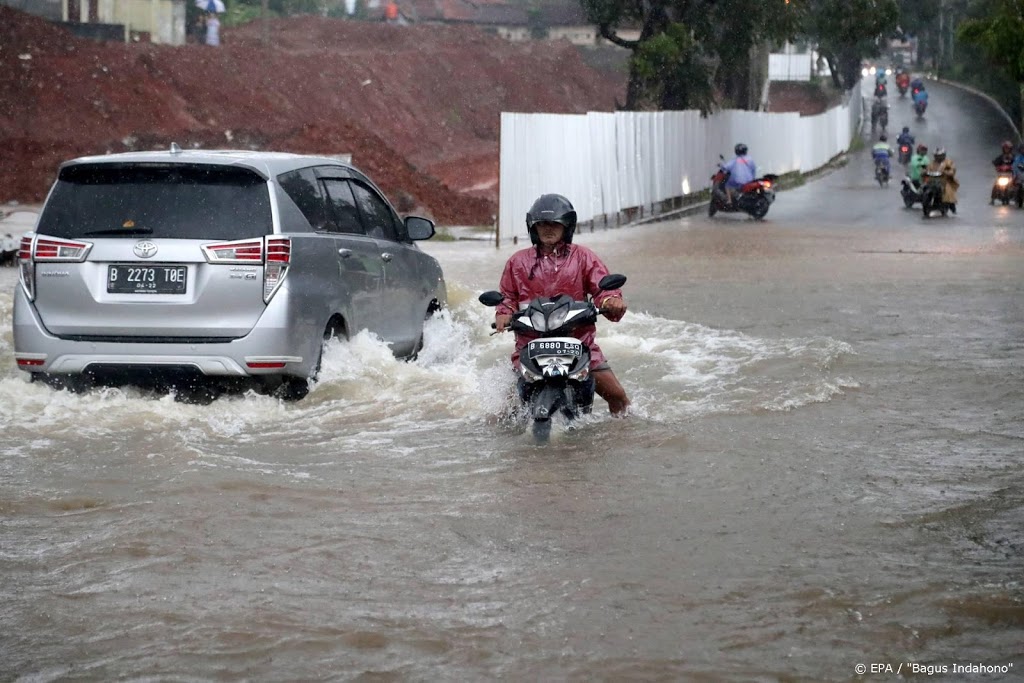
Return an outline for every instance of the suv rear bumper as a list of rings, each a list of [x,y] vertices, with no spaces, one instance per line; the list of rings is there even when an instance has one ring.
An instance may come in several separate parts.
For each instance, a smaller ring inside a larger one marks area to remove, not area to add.
[[[292,375],[306,378],[312,371],[322,340],[297,339],[294,333],[296,326],[287,321],[285,292],[279,292],[252,330],[244,337],[224,343],[155,343],[112,341],[75,341],[58,338],[48,332],[21,288],[17,286],[14,299],[13,321],[14,353],[16,360],[31,359],[42,363],[27,366],[19,363],[19,368],[31,373],[78,374],[85,372],[92,366],[133,368],[192,367],[205,375],[237,377],[268,375]],[[273,364],[284,362],[284,367],[250,367],[248,363]]]

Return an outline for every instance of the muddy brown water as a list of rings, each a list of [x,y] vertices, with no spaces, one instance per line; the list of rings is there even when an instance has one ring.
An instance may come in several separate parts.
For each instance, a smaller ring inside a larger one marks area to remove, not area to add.
[[[1020,681],[1024,662],[1024,212],[988,205],[987,130],[997,142],[1004,124],[978,103],[935,85],[926,133],[956,142],[965,187],[959,216],[928,221],[900,207],[896,188],[873,187],[870,163],[861,153],[841,170],[780,196],[765,222],[691,217],[577,236],[628,277],[630,312],[620,324],[602,323],[598,336],[635,404],[633,417],[614,421],[600,410],[574,431],[556,428],[551,444],[536,447],[517,424],[493,421],[509,387],[509,338],[489,335],[489,313],[474,298],[493,285],[511,249],[466,242],[427,244],[443,263],[451,290],[451,310],[431,324],[420,362],[398,363],[378,341],[361,336],[329,350],[322,380],[304,402],[286,405],[262,396],[232,396],[202,407],[124,387],[77,395],[27,383],[13,364],[9,295],[0,300],[0,680],[564,680],[843,681],[903,678]],[[3,292],[17,286],[14,269],[1,270]]]

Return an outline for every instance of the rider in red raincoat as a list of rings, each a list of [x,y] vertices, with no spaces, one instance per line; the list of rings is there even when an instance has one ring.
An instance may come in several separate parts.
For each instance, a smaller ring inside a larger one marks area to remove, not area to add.
[[[527,226],[534,246],[519,251],[511,256],[505,266],[499,285],[505,300],[496,309],[496,329],[501,332],[507,327],[512,315],[531,300],[543,296],[550,297],[566,294],[577,300],[585,300],[588,294],[605,317],[616,323],[627,311],[620,290],[600,291],[597,283],[608,273],[608,269],[597,255],[586,247],[572,243],[576,222],[576,213],[570,202],[561,195],[549,194],[539,197],[527,215]],[[596,325],[588,325],[573,330],[572,334],[590,347],[591,356],[591,373],[595,381],[595,391],[608,402],[610,411],[615,415],[626,415],[630,402],[595,340]],[[511,362],[518,367],[519,353],[532,337],[517,333],[516,346]]]

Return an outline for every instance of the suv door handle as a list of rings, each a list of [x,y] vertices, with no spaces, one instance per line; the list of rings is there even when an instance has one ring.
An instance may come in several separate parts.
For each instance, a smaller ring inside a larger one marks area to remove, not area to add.
[[[383,252],[381,255],[382,260],[386,262],[390,262],[393,258],[392,254],[391,254],[387,252]]]
[[[338,249],[338,254],[341,258],[346,259],[352,256],[352,251],[346,248],[341,248],[343,249]]]

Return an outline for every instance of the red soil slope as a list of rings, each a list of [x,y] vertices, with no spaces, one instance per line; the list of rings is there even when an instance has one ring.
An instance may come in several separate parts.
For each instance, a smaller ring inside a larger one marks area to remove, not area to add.
[[[352,154],[354,163],[375,178],[402,210],[420,211],[445,224],[486,224],[496,212],[500,116],[501,111],[573,113],[613,110],[616,98],[623,99],[625,79],[590,69],[569,43],[511,43],[471,27],[398,26],[312,17],[281,19],[223,30],[221,47],[102,43],[77,38],[44,20],[0,5],[0,201],[41,202],[61,161],[79,155],[165,147],[174,140],[184,147],[254,148],[307,153]]]

